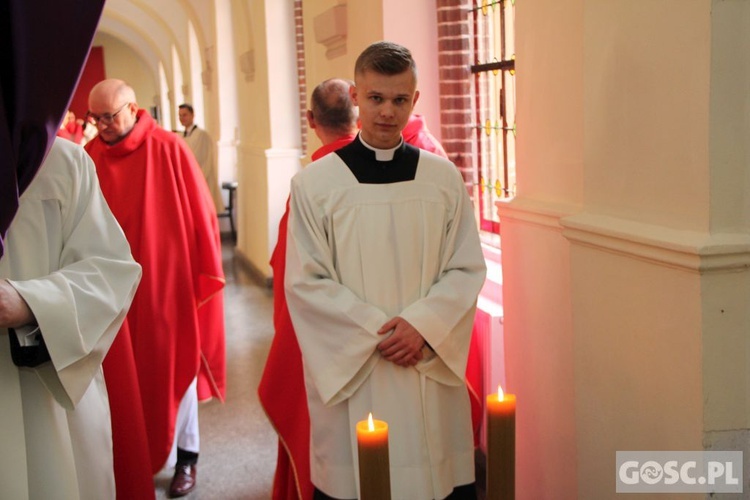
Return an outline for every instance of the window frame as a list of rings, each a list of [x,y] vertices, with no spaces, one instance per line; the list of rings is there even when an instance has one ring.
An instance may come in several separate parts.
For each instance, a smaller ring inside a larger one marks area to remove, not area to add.
[[[515,196],[515,137],[516,133],[515,114],[515,59],[513,38],[515,34],[515,0],[476,0],[469,11],[471,31],[470,70],[474,95],[472,100],[474,123],[473,127],[476,154],[474,166],[474,176],[477,187],[475,199],[480,230],[490,233],[500,234],[500,223],[496,213],[495,202],[501,199],[507,199]],[[492,94],[494,88],[500,93],[495,98]],[[511,124],[508,116],[513,113]],[[508,20],[508,9],[512,15]],[[485,29],[490,22],[495,23]],[[495,51],[499,51],[499,60]],[[495,78],[492,83],[487,80]]]

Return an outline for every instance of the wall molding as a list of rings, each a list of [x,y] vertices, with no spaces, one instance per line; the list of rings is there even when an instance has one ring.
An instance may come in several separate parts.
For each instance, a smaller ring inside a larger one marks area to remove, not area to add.
[[[255,69],[256,71],[254,48],[244,52],[239,56],[239,67],[244,76],[244,80],[247,82],[251,82],[255,80]]]
[[[497,206],[501,221],[509,220],[559,231],[570,243],[584,246],[662,265],[700,273],[738,271],[750,269],[750,233],[741,232],[727,233],[714,233],[678,229],[605,215],[586,212],[577,206],[542,202],[525,199],[515,199],[508,202],[498,202]]]
[[[564,204],[543,202],[517,197],[507,201],[498,201],[496,205],[501,221],[506,220],[511,220],[525,224],[540,226],[549,229],[561,231],[562,227],[559,221],[565,217],[576,213],[581,209],[577,206]]]
[[[563,236],[573,243],[613,252],[635,258],[699,273],[744,270],[750,268],[750,233],[721,233],[713,234],[698,231],[682,230],[602,215],[587,213],[581,213],[561,219],[560,223],[563,227]]]
[[[313,30],[316,42],[326,47],[326,56],[329,60],[346,54],[347,47],[346,45],[348,32],[347,13],[347,6],[345,1],[328,9],[317,16],[313,20]]]

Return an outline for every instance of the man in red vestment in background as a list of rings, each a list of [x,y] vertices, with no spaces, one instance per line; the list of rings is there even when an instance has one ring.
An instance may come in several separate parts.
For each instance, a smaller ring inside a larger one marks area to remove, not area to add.
[[[418,114],[412,114],[409,119],[406,126],[402,132],[405,142],[443,157],[448,159],[448,157],[443,147],[440,143],[431,133],[428,129],[424,117]]]
[[[146,466],[152,475],[165,465],[173,445],[177,445],[177,464],[169,493],[170,497],[184,496],[195,487],[198,446],[197,401],[215,396],[222,400],[225,393],[225,369],[223,292],[224,280],[218,222],[208,188],[193,155],[178,136],[161,128],[145,110],[138,108],[134,91],[124,81],[111,79],[98,83],[89,94],[89,114],[97,123],[99,135],[85,146],[95,163],[104,196],[125,233],[135,258],[143,267],[143,279],[123,328],[104,365],[112,405],[116,481],[119,498],[145,498],[133,492],[136,473]],[[154,493],[153,482],[149,476],[151,497]],[[131,387],[136,379],[139,391]]]
[[[272,496],[273,500],[309,500],[313,498],[314,488],[310,478],[310,423],[305,390],[301,353],[289,314],[284,293],[284,282],[289,202],[279,225],[278,240],[270,261],[273,270],[274,296],[274,320],[275,334],[258,390],[259,398],[270,421],[279,435],[278,455]],[[324,81],[315,88],[311,96],[311,109],[307,113],[309,127],[314,130],[323,145],[310,156],[313,162],[353,141],[357,133],[357,113],[348,91],[354,82],[335,78]],[[415,146],[448,158],[442,146],[427,128],[424,119],[419,115],[412,115],[403,134],[406,141]]]
[[[77,119],[74,113],[70,110],[68,110],[57,132],[57,136],[64,138],[80,145],[83,141],[84,135],[83,120]]]
[[[309,445],[309,419],[302,366],[301,352],[293,328],[287,307],[284,292],[284,282],[287,226],[289,211],[289,201],[280,222],[277,243],[270,261],[273,270],[274,314],[273,318],[275,333],[258,391],[260,401],[279,436],[278,455],[272,496],[273,500],[284,499],[311,499],[314,491],[310,478]],[[352,142],[357,132],[357,112],[349,94],[349,88],[354,82],[340,79],[331,79],[323,82],[314,89],[311,98],[311,110],[307,111],[308,126],[313,129],[323,145],[310,156],[314,161]]]

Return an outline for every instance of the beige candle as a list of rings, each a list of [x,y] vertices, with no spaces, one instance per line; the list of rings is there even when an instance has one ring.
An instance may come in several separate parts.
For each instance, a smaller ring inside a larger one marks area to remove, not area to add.
[[[511,394],[503,394],[502,388],[498,387],[498,393],[487,395],[487,491],[486,500],[511,500],[515,498],[515,426],[516,396]]]
[[[357,423],[356,428],[358,447],[360,490],[360,500],[391,500],[388,443],[388,426],[386,422],[379,420],[373,420],[371,412],[368,419]]]

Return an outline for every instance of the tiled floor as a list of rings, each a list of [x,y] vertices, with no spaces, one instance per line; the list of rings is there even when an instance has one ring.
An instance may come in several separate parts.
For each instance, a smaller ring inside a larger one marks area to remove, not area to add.
[[[227,359],[227,396],[224,404],[214,401],[202,404],[199,411],[201,438],[201,450],[197,473],[197,489],[185,498],[192,500],[269,500],[276,458],[276,436],[259,403],[256,391],[273,335],[272,316],[273,303],[270,289],[252,281],[234,261],[231,243],[224,241],[224,266],[227,282],[225,290],[225,308]],[[155,477],[157,499],[165,499],[172,472],[164,470]]]

